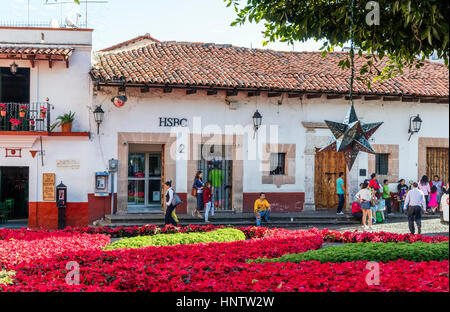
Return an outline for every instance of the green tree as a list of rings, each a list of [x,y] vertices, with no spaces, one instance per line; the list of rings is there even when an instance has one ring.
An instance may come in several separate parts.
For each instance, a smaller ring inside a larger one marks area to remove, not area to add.
[[[380,0],[376,1],[362,0],[354,0],[354,43],[362,57],[364,52],[367,62],[360,69],[360,79],[364,76],[370,76],[380,80],[388,79],[393,75],[403,72],[403,68],[415,66],[419,69],[423,64],[423,60],[432,56],[435,51],[438,57],[443,59],[448,68],[449,60],[449,2],[445,0]],[[241,25],[247,22],[256,23],[264,22],[265,28],[263,33],[267,40],[263,43],[278,41],[292,43],[296,41],[304,42],[310,39],[323,40],[324,44],[322,48],[324,56],[338,46],[342,47],[350,41],[351,9],[351,0],[245,0],[224,0],[228,7],[233,6],[238,17],[230,25]],[[339,63],[342,68],[349,67],[350,63],[348,59]],[[374,12],[379,7],[379,20],[374,19]],[[377,67],[382,64],[382,68]]]

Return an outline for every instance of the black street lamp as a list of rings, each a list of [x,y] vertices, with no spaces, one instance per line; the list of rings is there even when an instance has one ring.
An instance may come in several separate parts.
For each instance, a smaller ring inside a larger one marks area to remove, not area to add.
[[[257,109],[253,116],[253,120],[254,130],[257,131],[260,127],[262,123],[262,116],[259,112]]]
[[[420,131],[422,123],[423,122],[419,115],[419,113],[417,116],[413,117],[410,118],[410,123],[408,133],[410,133],[410,136],[408,140],[409,141],[414,133],[418,133]]]
[[[103,121],[104,117],[104,112],[101,107],[101,105],[100,105],[98,106],[97,106],[93,113],[94,114],[94,118],[97,124],[97,134],[99,134],[99,129],[100,125]]]

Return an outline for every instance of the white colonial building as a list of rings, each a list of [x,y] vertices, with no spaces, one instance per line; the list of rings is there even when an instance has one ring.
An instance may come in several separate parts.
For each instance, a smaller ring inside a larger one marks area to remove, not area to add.
[[[44,102],[49,98],[50,125],[55,117],[70,110],[76,112],[73,132],[69,134],[43,128],[36,131],[6,128],[0,134],[0,170],[14,177],[13,172],[22,172],[29,204],[28,213],[30,226],[56,227],[57,215],[55,200],[44,201],[43,173],[54,173],[57,185],[61,180],[68,187],[67,225],[85,225],[110,213],[112,198],[116,214],[160,212],[164,204],[161,187],[164,180],[172,180],[177,192],[185,202],[176,211],[180,214],[192,211],[196,204],[190,193],[195,173],[200,170],[216,189],[216,209],[239,213],[252,211],[253,202],[260,192],[265,192],[275,212],[301,213],[306,210],[336,209],[335,181],[339,172],[344,172],[348,193],[354,195],[360,182],[376,171],[381,180],[388,178],[394,191],[398,179],[416,180],[425,174],[437,174],[448,180],[448,144],[449,124],[448,69],[442,64],[428,62],[419,70],[412,69],[382,84],[374,84],[370,90],[361,82],[355,83],[355,109],[362,122],[385,122],[370,141],[377,155],[360,154],[351,171],[347,170],[343,156],[336,152],[317,152],[329,139],[331,135],[323,120],[343,121],[348,109],[349,72],[341,70],[337,64],[346,54],[334,53],[322,58],[320,53],[303,53],[250,49],[224,45],[193,43],[162,42],[145,35],[94,53],[91,64],[90,30],[18,29],[0,28],[0,66],[11,81],[18,77],[9,75],[11,63],[16,62],[19,70],[29,70],[29,85],[20,84],[20,88],[30,88],[30,98],[21,99],[27,103]],[[27,60],[26,47],[66,48],[71,50],[59,61],[49,62],[50,56],[35,53],[35,61]],[[103,179],[110,158],[118,160],[118,172],[108,181]],[[419,115],[422,122],[421,130],[412,135],[408,130],[414,129],[412,120]],[[93,112],[98,108],[104,112],[98,133]],[[7,148],[20,150],[21,157],[5,157]],[[11,191],[2,183],[1,201],[11,197]],[[18,102],[2,97],[0,102]],[[257,111],[261,117],[255,127]],[[42,42],[41,32],[47,41]],[[64,41],[56,35],[63,34]]]

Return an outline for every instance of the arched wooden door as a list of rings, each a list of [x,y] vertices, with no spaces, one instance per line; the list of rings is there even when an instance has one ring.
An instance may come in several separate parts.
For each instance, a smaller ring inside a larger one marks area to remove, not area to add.
[[[315,185],[314,196],[316,209],[337,209],[338,203],[338,197],[336,191],[336,181],[340,172],[344,172],[344,182],[347,183],[345,159],[343,153],[334,151],[324,152],[320,152],[317,148],[315,156]]]

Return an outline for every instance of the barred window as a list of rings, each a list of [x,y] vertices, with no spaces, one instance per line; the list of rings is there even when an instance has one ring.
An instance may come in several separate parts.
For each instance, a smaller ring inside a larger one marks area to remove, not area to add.
[[[286,153],[272,153],[270,156],[270,175],[285,175],[285,163]]]
[[[380,175],[387,175],[389,170],[388,166],[389,154],[376,154],[376,173]]]

